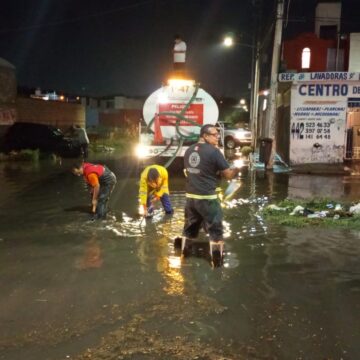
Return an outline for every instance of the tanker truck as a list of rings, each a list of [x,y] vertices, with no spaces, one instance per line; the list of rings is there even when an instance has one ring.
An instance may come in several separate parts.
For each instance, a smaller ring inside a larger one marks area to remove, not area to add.
[[[166,84],[151,94],[146,100],[143,107],[143,117],[142,126],[139,126],[139,142],[136,148],[136,153],[140,161],[152,163],[165,163],[166,168],[177,158],[182,158],[187,148],[192,144],[198,141],[201,126],[207,124],[215,125],[218,121],[219,111],[218,107],[214,99],[193,80],[185,79],[169,79]]]

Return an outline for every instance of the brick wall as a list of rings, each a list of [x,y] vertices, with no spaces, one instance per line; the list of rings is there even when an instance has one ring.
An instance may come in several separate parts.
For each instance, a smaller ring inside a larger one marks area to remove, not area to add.
[[[24,98],[17,98],[16,103],[17,117],[16,122],[29,122],[47,124],[55,126],[62,130],[66,130],[73,125],[78,125],[85,128],[85,107],[80,104],[69,103],[57,101],[46,101],[38,99]]]

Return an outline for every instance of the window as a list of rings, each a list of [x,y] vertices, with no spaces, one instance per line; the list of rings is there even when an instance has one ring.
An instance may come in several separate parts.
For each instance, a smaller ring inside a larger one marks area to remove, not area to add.
[[[332,40],[337,38],[338,29],[337,25],[321,25],[320,28],[320,39],[332,39]]]
[[[310,48],[304,48],[302,52],[301,67],[303,69],[309,69],[310,67],[310,61],[311,53]]]

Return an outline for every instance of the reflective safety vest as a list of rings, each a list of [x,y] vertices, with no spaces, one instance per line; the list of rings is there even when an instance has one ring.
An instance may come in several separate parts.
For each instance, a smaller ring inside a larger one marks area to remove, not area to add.
[[[99,180],[99,181],[105,170],[105,167],[102,165],[96,165],[89,163],[84,163],[83,166],[83,175],[87,183],[89,183],[88,179],[88,175],[92,174],[90,173],[94,173],[98,176]]]
[[[158,165],[150,165],[145,168],[141,174],[140,180],[139,193],[139,201],[141,205],[146,205],[148,195],[153,194],[160,198],[165,194],[169,194],[168,179],[168,173],[165,167]],[[153,188],[148,184],[147,177],[148,173],[151,168],[155,168],[159,173],[161,180],[158,188]]]
[[[115,184],[116,182],[116,177],[113,172],[110,171],[106,166],[100,165],[96,165],[89,163],[84,163],[83,166],[83,174],[86,182],[89,183],[88,178],[88,177],[91,173],[95,173],[98,177],[100,185],[103,184]]]

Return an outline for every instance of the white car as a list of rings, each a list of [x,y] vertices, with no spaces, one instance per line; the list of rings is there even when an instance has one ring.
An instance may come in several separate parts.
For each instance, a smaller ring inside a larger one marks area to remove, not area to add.
[[[252,142],[252,134],[250,130],[246,128],[237,128],[232,125],[226,124],[224,124],[224,141],[225,147],[229,149],[233,149],[240,146],[240,147],[245,146],[251,146]]]

